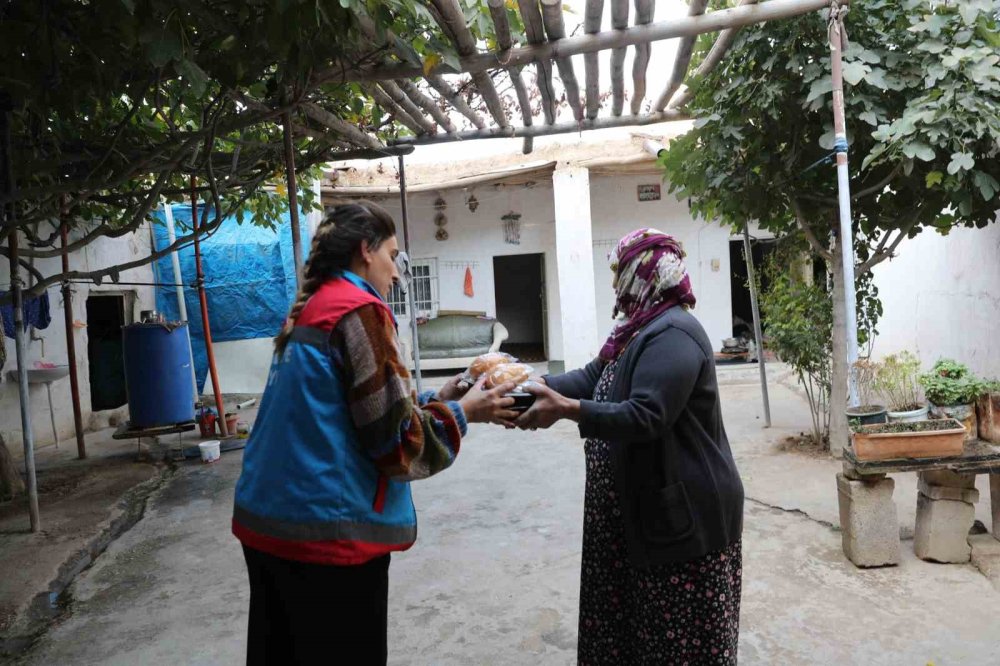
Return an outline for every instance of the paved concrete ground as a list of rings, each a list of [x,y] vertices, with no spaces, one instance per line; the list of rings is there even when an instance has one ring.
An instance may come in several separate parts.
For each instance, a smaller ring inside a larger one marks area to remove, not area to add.
[[[996,618],[1000,616],[1000,592],[972,565],[933,565],[913,558],[911,541],[903,543],[904,560],[900,567],[865,571],[854,568],[841,554],[834,475],[840,464],[823,457],[777,451],[775,442],[809,423],[802,398],[784,386],[771,387],[776,427],[762,431],[758,389],[752,385],[724,386],[726,423],[747,488],[744,546],[744,587],[740,657],[743,664],[1000,664]],[[544,432],[525,434],[475,427],[454,469],[413,487],[420,518],[420,538],[412,551],[395,556],[390,571],[390,664],[574,664],[584,469],[582,447],[573,427],[565,424]],[[74,584],[68,612],[23,661],[28,664],[231,664],[243,661],[248,592],[240,549],[228,532],[232,495],[242,456],[230,452],[216,465],[183,464],[149,504],[144,519],[111,546]],[[902,524],[911,524],[916,490],[901,482],[896,494]]]

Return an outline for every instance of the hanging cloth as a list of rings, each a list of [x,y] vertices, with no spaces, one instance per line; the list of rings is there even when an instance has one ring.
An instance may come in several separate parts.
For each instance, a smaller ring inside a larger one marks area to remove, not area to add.
[[[471,269],[471,267],[467,267],[466,269],[464,281],[464,293],[466,296],[471,298],[474,297],[473,280]]]
[[[47,292],[40,296],[24,299],[23,308],[24,322],[26,327],[32,326],[38,329],[44,329],[48,327],[51,321],[49,297]],[[14,305],[12,303],[0,306],[0,316],[2,320],[4,334],[10,338],[15,338],[15,318]],[[1,297],[7,292],[0,292]]]

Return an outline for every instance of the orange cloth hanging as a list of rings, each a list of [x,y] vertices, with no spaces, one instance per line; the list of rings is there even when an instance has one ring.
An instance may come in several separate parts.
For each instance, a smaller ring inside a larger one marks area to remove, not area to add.
[[[464,280],[464,293],[466,296],[471,298],[474,297],[473,280],[471,271],[471,267],[467,267]]]

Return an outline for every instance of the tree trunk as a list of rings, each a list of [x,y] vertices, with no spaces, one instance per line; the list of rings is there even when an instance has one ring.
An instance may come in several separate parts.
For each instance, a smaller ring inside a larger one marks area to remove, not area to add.
[[[5,501],[24,493],[25,489],[24,484],[17,470],[16,465],[1,435],[0,438],[0,501]]]
[[[832,260],[830,264],[832,272],[833,342],[830,408],[830,451],[836,457],[841,457],[843,448],[848,441],[848,426],[846,414],[848,389],[847,360],[847,340],[845,306],[845,296],[843,276],[843,262],[841,249],[837,246],[832,249]]]

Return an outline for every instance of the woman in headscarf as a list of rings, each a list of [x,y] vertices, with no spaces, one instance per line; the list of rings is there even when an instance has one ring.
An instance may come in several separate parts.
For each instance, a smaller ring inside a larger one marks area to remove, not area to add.
[[[723,426],[712,348],[704,329],[688,310],[696,304],[678,241],[655,229],[642,229],[626,235],[609,256],[616,293],[614,315],[619,321],[599,354],[587,367],[544,379],[529,390],[536,395],[535,405],[516,422],[523,429],[547,428],[562,418],[578,421],[580,434],[586,441],[586,484],[578,652],[578,664],[736,664],[741,584],[742,485]]]

